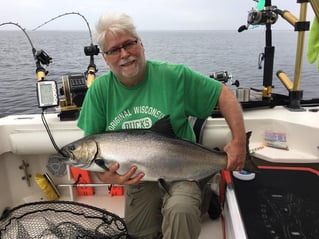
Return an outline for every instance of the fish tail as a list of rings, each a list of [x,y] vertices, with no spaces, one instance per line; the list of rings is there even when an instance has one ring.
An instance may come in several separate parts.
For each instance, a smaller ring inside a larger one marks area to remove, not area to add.
[[[253,131],[250,131],[246,133],[246,151],[247,157],[246,155],[246,160],[244,168],[245,171],[254,172],[260,171],[259,170],[257,166],[253,160],[252,161],[252,157],[250,153],[249,145],[250,139],[252,132]]]

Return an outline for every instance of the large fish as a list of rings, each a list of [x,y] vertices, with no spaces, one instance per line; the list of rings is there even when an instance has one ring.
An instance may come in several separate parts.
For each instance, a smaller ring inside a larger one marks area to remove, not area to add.
[[[73,166],[89,170],[102,172],[108,169],[111,164],[117,162],[121,165],[117,173],[122,174],[127,172],[131,166],[136,165],[139,172],[143,172],[145,175],[142,180],[145,181],[154,181],[163,180],[167,182],[185,180],[200,181],[214,175],[218,171],[226,167],[227,161],[226,153],[209,149],[199,144],[189,141],[180,139],[174,136],[168,116],[160,120],[150,129],[111,131],[82,138],[65,146],[61,149],[66,158],[66,163]]]

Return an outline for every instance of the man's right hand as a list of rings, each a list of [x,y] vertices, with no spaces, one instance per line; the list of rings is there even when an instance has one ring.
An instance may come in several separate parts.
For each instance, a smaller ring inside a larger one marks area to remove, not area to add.
[[[117,171],[120,167],[119,163],[113,163],[109,168],[109,170],[102,173],[97,173],[98,178],[99,178],[102,182],[111,184],[128,185],[140,183],[145,174],[143,173],[142,172],[133,177],[133,176],[136,172],[137,168],[136,166],[132,166],[125,174],[121,175],[117,173]]]

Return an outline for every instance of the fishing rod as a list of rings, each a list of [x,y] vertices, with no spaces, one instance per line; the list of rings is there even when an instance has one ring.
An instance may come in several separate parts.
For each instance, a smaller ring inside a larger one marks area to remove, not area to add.
[[[94,59],[93,56],[99,54],[99,49],[96,44],[95,46],[93,43],[92,32],[89,23],[85,17],[85,16],[81,14],[78,12],[67,12],[54,17],[40,25],[33,29],[32,31],[35,31],[40,28],[57,19],[65,16],[72,15],[77,15],[81,17],[85,22],[87,26],[89,33],[90,41],[91,41],[89,46],[85,46],[84,48],[84,52],[86,56],[90,56],[90,62],[87,73],[89,74],[88,79],[87,86],[89,87],[93,81],[95,76],[95,72],[97,71],[96,67],[94,63]]]
[[[90,41],[90,45],[84,47],[84,52],[86,56],[90,56],[90,61],[86,72],[79,74],[72,74],[62,77],[62,87],[60,90],[61,95],[65,95],[64,99],[60,99],[60,107],[61,111],[59,115],[60,120],[73,120],[77,118],[85,96],[87,90],[93,82],[95,78],[97,70],[96,66],[94,62],[94,56],[99,54],[99,50],[98,46],[93,44],[92,34],[89,23],[85,17],[81,14],[77,12],[67,12],[54,17],[33,29],[32,31],[35,31],[40,28],[57,19],[70,15],[77,15],[81,17],[85,22],[89,32]]]
[[[20,28],[27,38],[30,44],[32,49],[32,53],[35,58],[35,51],[36,51],[32,42],[29,36],[24,28],[17,23],[11,22],[3,22],[5,23],[1,23],[0,26],[9,25],[13,25],[18,27],[19,28]]]
[[[57,83],[54,81],[48,81],[44,79],[48,73],[42,65],[48,66],[52,61],[52,59],[44,50],[37,51],[34,46],[31,39],[24,28],[17,23],[10,22],[0,23],[0,26],[7,25],[14,25],[21,29],[27,38],[31,46],[33,56],[35,60],[36,65],[37,83],[37,87],[38,105],[42,110],[41,119],[55,150],[64,157],[65,156],[56,143],[46,120],[44,112],[47,108],[59,105],[59,100],[58,96]],[[79,13],[72,12],[70,13],[65,13],[53,18],[32,30],[34,31],[54,20],[61,17],[72,14],[75,14],[80,16],[84,19],[89,30],[91,45],[84,48],[85,54],[91,57],[87,72],[86,71],[87,79],[87,83],[81,78],[71,76],[67,77],[63,80],[64,90],[63,87],[60,91],[71,98],[60,102],[61,106],[61,110],[60,119],[62,118],[62,114],[66,112],[67,118],[70,110],[72,115],[77,105],[72,105],[73,103],[71,96],[74,89],[73,90],[72,85],[75,89],[77,91],[81,88],[81,92],[76,92],[74,98],[80,95],[80,104],[81,106],[85,94],[87,89],[95,78],[96,67],[94,63],[94,59],[93,56],[99,54],[99,48],[93,45],[92,33],[88,22],[84,16]],[[62,105],[64,101],[71,102],[67,105]],[[80,109],[76,109],[77,113]],[[71,103],[71,110],[69,107]],[[80,81],[80,85],[78,84]]]
[[[47,66],[52,62],[52,58],[43,50],[36,50],[36,49],[33,44],[31,39],[24,28],[17,23],[11,22],[3,22],[5,23],[1,23],[0,26],[9,25],[13,25],[19,28],[24,34],[27,38],[29,43],[30,43],[32,51],[32,54],[34,58],[36,65],[36,69],[37,77],[38,81],[42,80],[46,76],[48,72],[40,65],[42,64]]]
[[[277,7],[271,5],[271,0],[266,0],[262,1],[259,1],[257,9],[252,9],[248,14],[247,21],[247,25],[243,25],[239,27],[238,32],[241,32],[248,29],[250,25],[256,26],[259,25],[265,25],[266,29],[265,34],[265,42],[264,53],[259,54],[258,67],[259,69],[263,68],[261,66],[262,61],[264,61],[263,82],[264,89],[263,87],[262,95],[264,100],[270,100],[272,88],[273,73],[274,57],[275,48],[272,44],[272,34],[271,25],[276,23],[277,19],[278,19],[278,15],[276,11]]]
[[[298,32],[298,38],[296,58],[295,66],[294,83],[291,82],[286,73],[281,70],[277,72],[277,76],[289,92],[289,107],[292,109],[297,110],[301,109],[300,104],[302,99],[303,93],[300,89],[300,79],[302,64],[302,60],[304,40],[305,31],[308,31],[310,23],[306,20],[307,4],[307,0],[297,2],[301,4],[300,9],[300,20],[287,10],[281,10],[271,4],[271,0],[262,0],[264,1],[259,1],[258,8],[250,11],[248,15],[247,24],[239,27],[238,32],[241,32],[248,29],[250,25],[266,25],[265,44],[264,53],[259,54],[259,69],[261,69],[261,62],[264,61],[263,86],[262,95],[264,100],[270,102],[272,100],[272,83],[275,47],[272,44],[272,36],[271,25],[277,22],[278,16],[280,16],[293,26],[295,31]]]
[[[37,88],[38,104],[41,109],[42,107],[42,112],[41,117],[42,121],[52,143],[57,152],[64,156],[62,152],[57,145],[52,135],[44,115],[44,111],[49,107],[56,106],[58,105],[57,86],[56,81],[49,81],[45,79],[48,73],[42,65],[48,66],[52,61],[52,58],[43,50],[37,50],[34,46],[30,37],[24,28],[17,23],[11,22],[0,23],[0,26],[9,25],[13,25],[19,28],[24,34],[27,38],[31,46],[32,52],[35,62],[36,66],[37,82]]]
[[[55,20],[62,17],[69,15],[79,15],[85,22],[88,28],[89,33],[90,37],[91,43],[93,46],[93,41],[92,34],[89,23],[88,22],[86,18],[81,14],[77,12],[66,12],[68,13],[64,13],[52,18],[49,20],[38,26],[33,29],[32,30],[32,31],[36,31],[38,29]]]

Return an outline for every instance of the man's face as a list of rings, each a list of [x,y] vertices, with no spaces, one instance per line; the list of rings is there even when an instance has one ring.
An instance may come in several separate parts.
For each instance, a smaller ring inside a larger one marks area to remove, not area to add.
[[[104,59],[109,66],[111,70],[118,78],[123,84],[127,86],[131,86],[135,85],[142,80],[145,72],[146,66],[146,62],[144,53],[144,49],[141,41],[132,36],[128,34],[115,35],[113,34],[107,34],[104,47],[105,51],[103,55]]]

